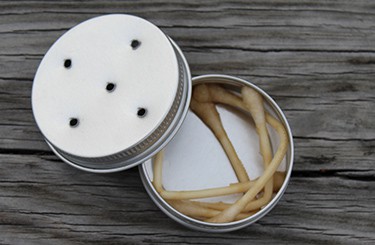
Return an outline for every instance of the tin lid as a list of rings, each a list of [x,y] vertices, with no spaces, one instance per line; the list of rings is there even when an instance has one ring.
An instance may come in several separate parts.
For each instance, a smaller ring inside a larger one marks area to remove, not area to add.
[[[178,46],[157,27],[144,19],[129,15],[115,14],[97,17],[86,21],[69,30],[53,44],[44,57],[35,76],[32,92],[32,105],[34,116],[38,126],[52,150],[66,162],[81,169],[94,172],[112,172],[126,169],[143,162],[151,157],[167,144],[180,127],[186,115],[190,101],[191,89],[191,79],[188,65]]]

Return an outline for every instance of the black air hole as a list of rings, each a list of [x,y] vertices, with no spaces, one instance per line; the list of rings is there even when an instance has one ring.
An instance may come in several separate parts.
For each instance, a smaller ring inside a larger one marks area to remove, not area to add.
[[[133,49],[137,49],[140,45],[141,44],[140,41],[136,40],[132,40],[131,45],[131,46]]]
[[[70,68],[72,64],[72,61],[70,59],[66,59],[64,62],[64,67],[66,68]]]
[[[145,108],[139,108],[137,113],[138,117],[144,117],[146,115],[147,111]]]
[[[108,92],[113,92],[115,89],[116,85],[113,83],[108,83],[107,82],[106,89]]]
[[[79,122],[77,118],[71,118],[69,122],[70,127],[74,127],[78,126]]]

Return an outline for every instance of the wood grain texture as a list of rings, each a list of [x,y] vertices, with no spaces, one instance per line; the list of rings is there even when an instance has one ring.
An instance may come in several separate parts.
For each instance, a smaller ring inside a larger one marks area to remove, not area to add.
[[[218,1],[0,1],[0,244],[156,244],[160,243],[203,244],[315,244],[319,243],[338,244],[375,244],[375,165],[375,111],[375,2],[371,0],[355,1],[298,1]],[[86,173],[72,168],[61,162],[45,144],[32,116],[30,97],[33,77],[44,54],[55,40],[71,27],[88,18],[108,13],[129,13],[146,18],[159,26],[179,44],[188,59],[193,75],[218,73],[233,75],[250,80],[268,92],[284,110],[293,130],[295,145],[295,167],[289,187],[279,204],[264,218],[247,228],[227,234],[211,234],[192,231],[177,224],[161,212],[148,197],[142,185],[136,168],[121,173],[101,175]]]

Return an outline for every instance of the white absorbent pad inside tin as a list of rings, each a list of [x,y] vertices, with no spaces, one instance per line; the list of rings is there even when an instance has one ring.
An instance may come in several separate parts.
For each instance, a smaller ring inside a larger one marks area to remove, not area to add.
[[[238,183],[235,173],[226,155],[219,142],[210,130],[193,112],[189,111],[186,120],[178,133],[165,149],[165,154],[163,164],[163,185],[166,190],[176,191],[189,190],[196,190],[227,186],[232,183]],[[217,108],[221,118],[224,127],[229,137],[251,180],[253,180],[261,175],[264,171],[262,158],[260,153],[259,138],[256,132],[254,124],[250,117],[227,107],[218,105]],[[201,199],[207,201],[216,201],[233,202],[239,198],[242,194],[234,194],[220,197]],[[279,143],[279,137],[273,128],[268,127],[272,147],[275,154]],[[147,173],[152,180],[152,164],[150,159],[146,164]],[[279,167],[279,171],[285,171],[286,165],[285,157]],[[272,114],[272,110],[268,110]]]
[[[168,38],[155,26],[149,22],[137,17],[128,15],[107,15],[88,20],[70,30],[54,43],[43,59],[36,74],[33,86],[32,99],[33,112],[38,125],[45,138],[56,147],[68,153],[82,157],[101,157],[120,152],[136,144],[153,132],[163,120],[172,106],[178,88],[178,67],[176,55]],[[138,113],[140,109],[145,109],[141,117]],[[110,91],[107,87],[108,83],[113,85]]]

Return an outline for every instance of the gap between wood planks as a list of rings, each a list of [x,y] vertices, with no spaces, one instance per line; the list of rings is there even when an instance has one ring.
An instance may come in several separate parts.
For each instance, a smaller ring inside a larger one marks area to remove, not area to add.
[[[338,169],[334,169],[322,168],[318,170],[292,170],[292,178],[340,178],[359,181],[375,182],[375,171],[371,169],[356,169],[352,168]],[[22,155],[26,156],[30,155],[33,156],[37,156],[45,160],[55,162],[63,162],[51,151],[42,150],[22,149],[8,149],[0,148],[0,155]],[[329,158],[323,156],[312,159],[316,164],[327,163],[335,161],[335,157]],[[301,156],[302,160],[298,161],[295,161],[295,164],[299,164],[302,161],[306,160],[307,162],[311,162],[311,159],[308,157]],[[42,157],[46,155],[46,158]],[[2,182],[0,179],[0,183]]]

